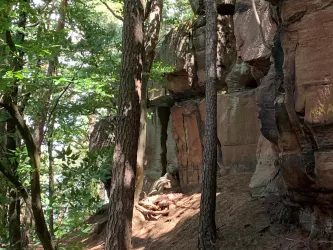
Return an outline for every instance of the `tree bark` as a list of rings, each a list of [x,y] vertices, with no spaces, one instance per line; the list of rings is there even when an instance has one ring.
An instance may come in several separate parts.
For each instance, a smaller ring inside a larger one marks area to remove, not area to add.
[[[8,205],[6,204],[0,204],[0,239],[5,237],[6,234],[8,229],[7,217],[8,213]],[[5,176],[4,176],[0,174],[0,195],[5,195],[3,196],[7,197],[8,187],[8,182]],[[0,142],[2,145],[6,145],[6,123],[4,122],[0,122]],[[6,159],[4,150],[0,148],[0,158],[2,161]],[[1,111],[0,111],[1,114],[3,112]]]
[[[53,117],[49,126],[49,138],[47,143],[48,149],[49,170],[49,185],[48,189],[49,193],[49,204],[50,208],[49,213],[49,227],[51,236],[54,236],[54,212],[53,208],[54,192],[54,172],[53,168],[54,162],[54,158],[52,153],[53,151],[53,135],[54,123],[55,121]]]
[[[206,53],[205,57],[206,77],[206,108],[205,131],[205,140],[203,166],[203,172],[202,191],[200,212],[199,237],[198,243],[199,249],[215,249],[216,235],[215,210],[216,206],[216,189],[217,167],[217,120],[216,116],[217,112],[217,103],[216,80],[217,76],[216,69],[217,45],[217,17],[216,4],[215,0],[205,0],[206,20]]]
[[[20,215],[21,211],[20,198],[19,191],[14,188],[9,191],[10,201],[8,210],[9,226],[10,248],[17,250],[22,249],[22,243],[20,223]],[[12,34],[10,30],[6,30],[6,42],[9,47],[10,51],[10,61],[11,67],[14,73],[23,69],[23,62],[24,52],[16,45],[22,45],[24,41],[25,36],[24,32],[20,31],[16,32],[13,40]],[[10,117],[6,123],[7,136],[6,145],[6,158],[12,161],[8,160],[9,170],[14,178],[18,180],[17,170],[18,166],[18,162],[14,153],[17,149],[16,140],[16,125],[14,119]],[[11,89],[4,95],[4,101],[12,99],[16,106],[18,95],[18,80],[13,80]],[[20,12],[18,22],[17,24],[20,29],[25,29],[26,24],[27,20],[27,15],[24,9],[19,9]]]
[[[154,0],[149,2],[150,6],[148,9],[150,10],[147,21],[146,25],[144,45],[143,77],[142,80],[141,99],[140,129],[139,134],[138,149],[137,154],[136,185],[134,202],[137,204],[139,200],[143,185],[144,177],[144,171],[146,142],[147,120],[147,106],[148,92],[147,85],[148,87],[149,76],[155,56],[159,36],[161,20],[162,20],[163,0]]]
[[[124,0],[124,16],[122,46],[122,64],[119,91],[118,108],[115,135],[115,147],[113,160],[114,164],[112,170],[112,182],[110,192],[110,203],[106,242],[105,249],[112,250],[118,249],[125,250],[131,249],[132,218],[133,214],[136,164],[140,121],[140,107],[142,76],[143,29],[144,15],[144,0],[137,1],[131,0]]]
[[[5,104],[1,103],[1,107],[2,106],[9,112],[15,123],[22,137],[25,142],[28,153],[33,169],[32,173],[31,186],[31,197],[32,209],[34,217],[35,222],[36,232],[45,250],[54,250],[55,248],[51,239],[51,236],[48,230],[44,214],[42,207],[41,197],[40,174],[40,155],[37,149],[36,144],[18,108],[11,100],[6,100]]]
[[[8,213],[9,223],[10,249],[16,250],[18,249],[22,249],[21,231],[20,226],[20,214],[21,210],[20,201],[20,196],[16,188],[12,188],[10,191],[10,200]],[[13,119],[7,120],[7,138],[6,149],[7,159],[15,159],[14,161],[10,162],[11,173],[18,179],[17,173],[18,163],[15,157],[16,143],[16,128]]]

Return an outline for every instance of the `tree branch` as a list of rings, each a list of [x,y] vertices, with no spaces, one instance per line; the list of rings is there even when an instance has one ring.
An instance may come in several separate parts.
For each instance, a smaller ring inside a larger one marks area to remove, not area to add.
[[[69,83],[58,97],[56,100],[55,104],[50,112],[48,120],[46,126],[47,127],[49,126],[50,122],[55,111],[58,105],[60,100],[65,93],[69,88],[72,83],[73,83],[74,79],[74,77]]]
[[[109,11],[110,11],[112,15],[118,19],[118,20],[123,21],[123,17],[114,12],[109,5],[103,0],[100,0],[100,2],[104,4]]]
[[[23,199],[31,213],[32,213],[31,208],[31,200],[27,191],[24,187],[22,183],[11,173],[9,172],[7,167],[1,162],[0,163],[0,172],[13,184],[20,193]]]
[[[16,52],[16,47],[11,35],[10,31],[8,30],[6,30],[6,42],[12,52]]]

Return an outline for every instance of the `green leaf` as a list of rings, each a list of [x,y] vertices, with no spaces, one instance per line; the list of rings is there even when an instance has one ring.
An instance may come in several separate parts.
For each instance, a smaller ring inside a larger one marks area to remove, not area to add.
[[[90,226],[89,226],[84,229],[80,231],[86,234],[89,233],[92,227]]]

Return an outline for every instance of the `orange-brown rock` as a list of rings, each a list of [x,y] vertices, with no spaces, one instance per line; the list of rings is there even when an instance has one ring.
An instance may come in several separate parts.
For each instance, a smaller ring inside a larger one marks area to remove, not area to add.
[[[227,174],[241,172],[254,172],[257,163],[256,158],[256,151],[259,135],[259,123],[255,98],[254,90],[251,90],[243,92],[218,95],[217,110],[217,120],[218,138],[221,145],[219,149],[222,154],[221,171],[222,174]],[[173,137],[177,146],[178,162],[180,165],[180,176],[182,184],[196,184],[201,182],[202,162],[202,149],[204,142],[205,102],[198,100],[192,100],[179,103],[172,107],[171,112],[173,127]]]

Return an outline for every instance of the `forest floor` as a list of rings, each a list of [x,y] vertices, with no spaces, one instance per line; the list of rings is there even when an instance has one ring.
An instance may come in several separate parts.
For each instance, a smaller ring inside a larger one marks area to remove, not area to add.
[[[255,199],[251,197],[248,186],[252,173],[241,173],[218,178],[217,203],[216,216],[219,239],[217,243],[219,249],[245,249],[247,250],[254,249],[258,250],[265,249],[333,249],[331,248],[313,248],[306,243],[308,233],[292,226],[288,226],[280,224],[277,219],[282,207],[275,202],[257,198]],[[171,209],[168,216],[163,216],[156,221],[147,221],[141,216],[139,212],[135,213],[133,224],[133,249],[138,250],[192,250],[197,249],[197,239],[200,199],[200,193],[187,194]],[[95,225],[95,231],[88,236],[84,237],[73,238],[67,242],[69,247],[70,243],[81,241],[86,245],[85,249],[90,250],[104,249],[103,241],[105,237],[105,222],[107,218],[107,209],[101,209],[98,213],[90,218],[86,223]]]

